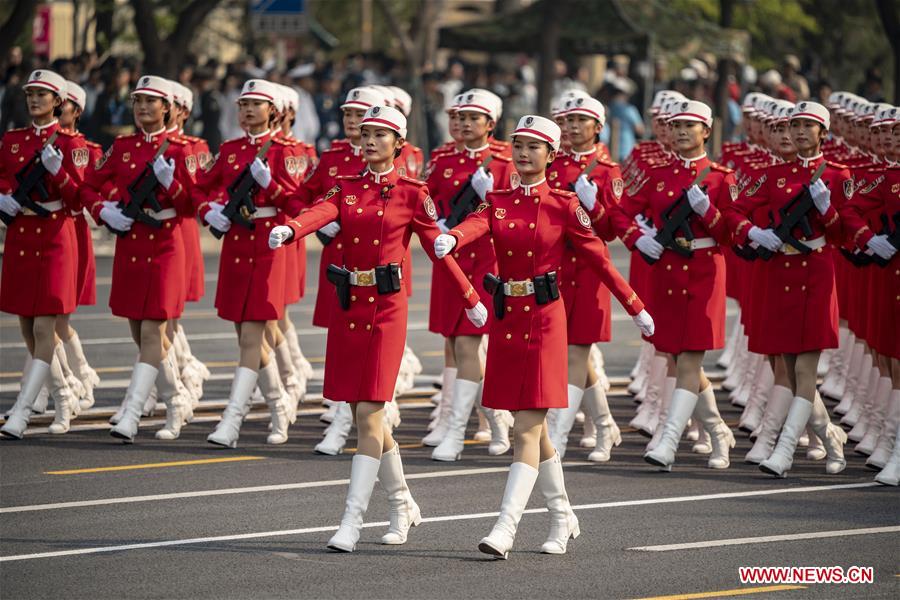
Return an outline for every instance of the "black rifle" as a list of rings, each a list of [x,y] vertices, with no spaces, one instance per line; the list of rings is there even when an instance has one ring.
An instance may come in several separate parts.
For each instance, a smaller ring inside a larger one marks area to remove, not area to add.
[[[162,207],[156,197],[156,188],[159,182],[153,169],[153,164],[157,158],[161,157],[169,145],[169,140],[165,139],[155,153],[153,157],[138,176],[127,188],[129,195],[129,201],[127,205],[121,200],[117,206],[126,217],[157,229],[162,228],[162,223],[145,212],[145,206],[156,212],[162,211]],[[104,223],[111,232],[119,237],[125,236],[128,232],[115,229],[107,223]]]
[[[582,172],[581,175],[585,175],[585,177],[589,179],[591,173],[596,167],[598,163],[598,158],[595,156],[592,160]],[[575,182],[571,182],[568,186],[569,190],[575,192]]]
[[[504,284],[500,278],[490,273],[486,273],[483,279],[483,286],[487,292],[493,296],[493,302],[494,314],[496,318],[502,320],[505,314],[505,297]]]
[[[887,215],[883,214],[881,217],[883,225],[883,234],[887,236],[887,241],[895,248],[900,249],[900,211],[897,211],[891,219],[894,227],[891,233]],[[891,259],[885,259],[875,254],[873,257],[874,262],[880,267],[884,268],[896,257],[896,253]]]
[[[804,255],[811,253],[812,249],[807,246],[793,236],[792,231],[796,226],[800,226],[804,236],[809,237],[813,234],[808,218],[809,211],[815,206],[809,188],[820,178],[826,167],[826,163],[823,162],[814,173],[808,184],[803,186],[803,190],[786,205],[779,209],[780,223],[772,230],[783,243],[791,246]],[[757,255],[764,260],[770,260],[775,253],[761,246],[757,250]]]
[[[44,180],[44,176],[48,172],[41,160],[40,155],[44,148],[54,142],[58,135],[58,131],[54,131],[41,149],[37,150],[32,160],[27,162],[14,176],[18,184],[11,197],[24,209],[28,209],[36,215],[44,218],[48,217],[51,213],[32,199],[32,193],[37,193],[40,197],[42,202],[47,202],[49,195]],[[0,210],[0,220],[8,226],[14,221],[16,215],[9,215]]]
[[[481,200],[471,183],[472,176],[470,176],[466,182],[450,201],[450,214],[445,220],[445,225],[449,228],[453,228],[461,222],[472,212],[477,208]],[[478,169],[486,169],[489,164],[493,160],[493,156],[488,156]]]
[[[663,220],[663,227],[659,229],[654,239],[662,246],[686,257],[692,257],[693,250],[678,243],[676,237],[682,237],[689,241],[694,239],[689,223],[689,219],[694,212],[687,198],[687,190],[702,183],[712,168],[707,165],[697,176],[690,186],[682,192],[676,201],[666,209],[662,216]],[[647,255],[642,252],[641,255],[648,264],[653,265],[658,260]],[[681,236],[677,236],[679,231],[683,232]]]
[[[259,187],[249,170],[254,161],[250,161],[227,188],[228,200],[221,213],[232,222],[251,230],[256,228],[251,215],[257,211],[253,198]],[[254,159],[262,159],[275,141],[271,138],[261,146]],[[220,239],[227,233],[210,226],[210,231],[216,239]]]

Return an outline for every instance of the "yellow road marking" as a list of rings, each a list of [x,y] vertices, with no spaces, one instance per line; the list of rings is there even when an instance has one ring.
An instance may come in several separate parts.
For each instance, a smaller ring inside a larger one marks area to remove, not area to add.
[[[693,600],[697,599],[747,595],[752,594],[782,591],[806,589],[806,586],[792,585],[774,585],[772,586],[767,586],[747,588],[736,588],[734,589],[695,593],[648,597],[639,599],[640,600]]]
[[[132,470],[176,467],[183,466],[246,461],[264,460],[267,457],[253,456],[238,456],[221,458],[166,462],[116,466],[54,471],[45,472],[44,474],[53,475],[69,475]]]

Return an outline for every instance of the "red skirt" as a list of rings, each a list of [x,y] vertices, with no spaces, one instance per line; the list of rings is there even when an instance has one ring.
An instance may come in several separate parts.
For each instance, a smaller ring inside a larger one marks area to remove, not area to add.
[[[185,249],[186,301],[191,302],[199,301],[205,293],[205,281],[203,257],[200,242],[199,226],[195,218],[183,218],[181,226]]]
[[[136,320],[165,320],[179,318],[183,311],[185,300],[185,250],[181,229],[181,216],[163,221],[162,227],[157,229],[136,221],[126,236],[117,239],[113,268],[109,305],[115,316]]]
[[[610,292],[595,271],[587,266],[582,258],[580,262],[573,250],[567,246],[559,273],[558,283],[565,306],[567,322],[568,345],[588,345],[598,342],[607,342],[611,340],[611,309]],[[604,255],[609,259],[609,253],[607,248]]]
[[[827,250],[821,248],[808,255],[792,255],[778,254],[765,263],[762,286],[767,292],[761,296],[758,308],[758,325],[755,336],[751,338],[749,348],[752,352],[769,355],[793,354],[838,347],[838,315],[837,296],[832,258]]]
[[[878,353],[900,360],[900,306],[900,259],[896,255],[886,268],[877,269],[876,277],[881,282],[875,304],[875,316],[873,320],[876,324],[872,345]]]
[[[77,297],[77,304],[83,306],[96,304],[96,266],[90,227],[83,213],[73,216],[78,251],[78,261],[76,281]]]
[[[331,315],[327,338],[323,396],[332,400],[351,402],[365,401],[388,402],[392,400],[406,340],[408,307],[407,294],[402,290],[392,294],[379,295],[374,287],[353,287],[351,304],[349,310],[344,310],[336,303]]]
[[[652,342],[658,351],[673,354],[689,351],[705,351],[722,348],[724,343],[726,298],[725,293],[725,261],[719,247],[695,250],[691,258],[683,257],[671,251],[665,251],[659,261],[653,265],[650,275],[653,281],[650,292],[651,301],[648,310],[654,319],[656,326]]]
[[[0,277],[0,311],[27,317],[69,314],[75,310],[77,298],[77,240],[74,223],[63,211],[56,211],[46,218],[19,214],[6,232],[5,246]]]
[[[255,220],[255,229],[249,230],[239,225],[233,225],[224,237],[220,258],[219,273],[215,304],[219,317],[233,322],[277,320],[282,318],[284,311],[286,268],[286,254],[294,250],[288,246],[273,251],[268,247],[268,233],[278,222],[277,217]]]
[[[338,310],[336,293],[333,285],[328,282],[326,276],[327,268],[330,264],[343,265],[343,236],[339,233],[329,244],[323,247],[320,257],[318,287],[312,322],[313,326],[324,327],[329,327],[332,310]]]
[[[297,247],[303,247],[302,243],[289,245],[285,254],[285,280],[284,287],[285,293],[284,304],[289,305],[298,302],[301,296],[300,291],[300,279]]]
[[[507,311],[503,319],[493,319],[490,328],[482,404],[486,407],[513,411],[535,409],[564,408],[568,405],[567,389],[568,379],[567,335],[565,305],[561,300],[538,306],[534,301],[534,296],[506,297]]]

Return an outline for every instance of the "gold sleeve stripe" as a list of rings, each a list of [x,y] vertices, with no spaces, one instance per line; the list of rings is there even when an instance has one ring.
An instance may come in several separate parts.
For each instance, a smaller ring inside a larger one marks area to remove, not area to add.
[[[638,299],[638,297],[637,293],[633,291],[631,295],[626,299],[625,303],[630,306],[634,303],[634,301]]]

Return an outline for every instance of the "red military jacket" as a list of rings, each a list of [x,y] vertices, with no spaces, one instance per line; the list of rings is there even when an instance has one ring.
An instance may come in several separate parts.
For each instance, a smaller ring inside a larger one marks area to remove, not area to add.
[[[774,218],[773,224],[761,223],[755,224],[762,228],[777,226],[780,222],[779,210],[791,201],[797,194],[801,193],[803,185],[808,184],[812,176],[821,163],[825,162],[821,155],[809,160],[801,159],[788,163],[779,163],[768,167],[765,171],[765,180],[759,185],[747,190],[731,207],[726,216],[737,243],[746,245],[750,228],[754,225],[748,218],[756,209],[767,208]],[[825,214],[821,215],[813,208],[809,213],[809,221],[813,234],[809,240],[825,234],[831,242],[839,243],[841,238],[841,225],[838,210],[844,199],[850,200],[853,193],[853,182],[847,169],[841,165],[829,163],[821,178],[832,192],[831,204]],[[801,241],[804,237],[799,228],[795,228],[794,235]]]
[[[0,192],[9,194],[17,189],[16,173],[33,159],[53,133],[58,132],[54,145],[63,155],[62,167],[55,176],[48,173],[45,180],[49,201],[62,200],[70,211],[80,209],[78,187],[84,176],[84,169],[88,165],[90,155],[83,138],[67,130],[60,128],[56,120],[50,124],[42,127],[32,127],[10,130],[4,134],[0,143]],[[36,193],[32,198],[40,202],[40,198]]]
[[[633,219],[637,214],[646,212],[657,228],[661,229],[664,223],[663,214],[693,182],[699,172],[709,165],[711,170],[702,183],[710,200],[710,206],[706,214],[701,216],[695,215],[688,221],[695,238],[713,237],[720,245],[730,242],[730,233],[722,216],[722,211],[726,209],[737,196],[738,190],[731,170],[712,162],[705,155],[694,159],[679,159],[665,166],[650,169],[627,189],[618,206],[612,208],[610,217],[618,235],[630,249],[634,249],[635,244],[642,234]]]
[[[119,137],[87,174],[81,195],[83,203],[97,223],[101,222],[99,215],[104,200],[123,200],[126,205],[130,202],[128,189],[154,155],[164,140],[169,139],[169,145],[164,154],[164,158],[174,160],[175,174],[172,186],[166,191],[159,186],[155,195],[163,208],[175,208],[179,215],[192,215],[191,191],[193,184],[192,165],[196,167],[196,160],[187,141],[163,131],[152,134],[141,132]]]
[[[624,182],[617,164],[608,160],[605,150],[599,143],[593,150],[582,153],[572,151],[560,154],[547,169],[548,184],[554,189],[568,189],[586,169],[595,157],[599,160],[589,175],[589,180],[597,185],[598,189],[597,197],[598,201],[594,208],[588,212],[597,234],[606,241],[610,241],[616,237],[609,221],[608,214],[610,207],[618,203],[624,191]]]

